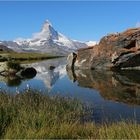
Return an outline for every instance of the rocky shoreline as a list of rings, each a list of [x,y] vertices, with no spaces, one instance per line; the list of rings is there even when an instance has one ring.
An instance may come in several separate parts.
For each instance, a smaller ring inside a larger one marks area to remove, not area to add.
[[[31,79],[36,76],[37,72],[35,68],[24,65],[21,66],[21,65],[15,62],[1,62],[0,65],[0,79],[1,81],[5,81],[5,84],[6,82],[8,86],[16,86],[20,84],[21,82],[21,81],[29,79]]]
[[[132,28],[120,33],[108,34],[109,35],[103,37],[97,45],[86,48],[79,49],[77,52],[78,53],[72,53],[68,56],[67,61],[67,68],[78,69],[104,69],[108,70],[136,69],[140,69],[140,28]]]

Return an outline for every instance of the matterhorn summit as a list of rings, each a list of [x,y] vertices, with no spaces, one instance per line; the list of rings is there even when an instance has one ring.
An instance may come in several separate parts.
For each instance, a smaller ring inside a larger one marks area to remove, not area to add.
[[[34,39],[44,39],[49,40],[50,38],[54,39],[58,39],[58,35],[57,31],[53,28],[51,23],[47,20],[46,20],[42,27],[41,32],[37,33],[36,32],[33,36]]]
[[[46,20],[43,25],[41,31],[41,32],[45,32],[50,30],[50,32],[52,28],[54,30],[52,26],[52,25],[49,20]]]
[[[44,31],[48,30],[48,27],[52,27],[52,25],[50,21],[48,20],[47,19],[44,23],[44,25],[42,27],[42,31]]]
[[[19,38],[13,41],[3,41],[3,45],[4,44],[8,47],[14,50],[15,51],[27,51],[47,53],[56,54],[63,54],[61,55],[67,54],[71,52],[75,51],[80,48],[83,47],[87,47],[87,44],[79,41],[77,41],[70,39],[64,35],[56,31],[53,27],[51,23],[47,20],[46,20],[43,25],[40,31],[40,32],[35,33],[34,32],[32,37],[28,39]]]

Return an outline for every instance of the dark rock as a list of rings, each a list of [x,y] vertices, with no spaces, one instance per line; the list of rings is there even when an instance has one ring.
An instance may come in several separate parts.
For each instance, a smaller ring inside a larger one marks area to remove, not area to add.
[[[55,68],[55,66],[49,66],[49,70],[54,70]]]
[[[100,40],[99,44],[94,46],[82,49],[79,49],[77,54],[76,56],[76,60],[75,60],[73,55],[70,55],[68,58],[68,64],[69,66],[73,66],[74,64],[74,68],[85,69],[128,69],[126,68],[133,69],[140,69],[140,28],[133,28],[135,29],[130,29],[122,33],[110,34],[104,37]]]
[[[31,68],[27,68],[21,71],[20,74],[23,78],[28,78],[26,79],[31,78],[32,78],[36,76],[37,72],[34,68],[30,67]]]

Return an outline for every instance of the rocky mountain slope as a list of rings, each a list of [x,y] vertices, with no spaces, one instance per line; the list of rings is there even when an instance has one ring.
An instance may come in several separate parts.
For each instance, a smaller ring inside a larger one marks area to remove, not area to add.
[[[9,48],[4,45],[1,45],[0,43],[0,52],[13,52],[13,50]]]
[[[67,58],[69,58],[68,63],[68,67],[74,66],[74,68],[87,69],[140,69],[140,28],[131,28],[133,29],[129,29],[121,33],[116,33],[105,36],[100,40],[99,44],[94,46],[82,49],[79,49],[77,54],[72,54]]]
[[[80,48],[87,47],[87,44],[82,42],[72,40],[68,38],[62,34],[56,31],[48,20],[47,19],[42,27],[41,31],[37,33],[34,33],[32,38],[28,39],[19,39],[12,41],[1,41],[0,44],[2,44],[14,50],[15,51],[24,51],[45,52],[53,54],[66,54],[70,52],[74,51]]]

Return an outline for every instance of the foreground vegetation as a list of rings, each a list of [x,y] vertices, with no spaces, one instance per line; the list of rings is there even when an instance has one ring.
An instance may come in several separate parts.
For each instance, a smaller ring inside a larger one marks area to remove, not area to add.
[[[33,52],[33,53],[30,52],[26,53],[22,52],[21,53],[15,52],[1,52],[0,55],[0,61],[4,61],[15,60],[23,61],[30,60],[41,60],[55,58],[61,57],[63,56],[50,55],[52,54],[44,53],[37,53]]]
[[[14,138],[12,139],[19,138],[58,138],[106,138],[104,139],[112,138],[110,139],[116,138],[120,139],[123,138],[127,138],[131,139],[133,138],[140,139],[140,124],[130,122],[128,125],[126,122],[122,122],[110,124],[95,124],[90,122],[92,114],[93,114],[88,107],[86,107],[78,101],[76,100],[65,97],[55,96],[41,95],[43,94],[33,91],[24,91],[24,93],[18,94],[15,96],[11,96],[5,93],[0,93],[0,138]],[[87,120],[89,121],[84,121]]]

